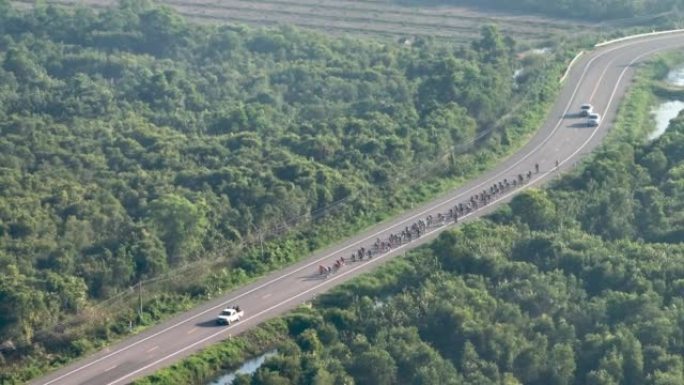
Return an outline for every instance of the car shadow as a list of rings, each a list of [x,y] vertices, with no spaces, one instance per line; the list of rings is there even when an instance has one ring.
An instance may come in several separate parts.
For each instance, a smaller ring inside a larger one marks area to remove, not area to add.
[[[226,325],[219,324],[215,321],[217,320],[207,320],[209,321],[205,321],[194,324],[199,327],[210,328],[212,328],[225,327]]]
[[[580,118],[582,117],[580,113],[567,113],[562,117],[565,119],[569,119]]]
[[[574,128],[589,128],[590,126],[585,122],[578,122],[570,125],[567,127]]]

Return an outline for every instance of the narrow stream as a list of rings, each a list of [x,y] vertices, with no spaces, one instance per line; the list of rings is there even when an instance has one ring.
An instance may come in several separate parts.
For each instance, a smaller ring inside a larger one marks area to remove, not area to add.
[[[668,128],[670,120],[678,116],[679,112],[684,109],[684,101],[674,100],[664,102],[652,110],[656,123],[656,127],[655,131],[651,132],[648,137],[649,140],[653,140],[661,136]]]
[[[684,66],[678,68],[676,68],[669,72],[666,81],[668,84],[681,87],[684,87]]]
[[[231,385],[235,379],[238,374],[251,374],[255,372],[267,359],[277,354],[277,350],[272,350],[252,359],[247,361],[240,367],[236,370],[225,374],[216,379],[206,385]]]
[[[656,124],[656,130],[649,134],[648,139],[651,140],[658,138],[665,132],[669,125],[670,120],[678,116],[679,112],[684,109],[684,101],[680,100],[667,100],[655,107],[654,107],[652,111]],[[671,85],[680,87],[684,87],[684,65],[669,72],[665,82]]]

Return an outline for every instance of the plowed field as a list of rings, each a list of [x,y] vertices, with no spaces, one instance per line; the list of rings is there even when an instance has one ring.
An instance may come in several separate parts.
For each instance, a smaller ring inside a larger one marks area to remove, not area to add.
[[[440,39],[451,39],[457,41],[469,41],[478,34],[481,26],[488,23],[497,24],[503,31],[519,40],[538,42],[556,34],[575,35],[597,28],[588,23],[498,12],[486,12],[451,6],[417,7],[401,5],[389,0],[168,0],[163,2],[191,19],[208,22],[228,22],[258,25],[290,24],[335,34],[350,34],[393,37],[431,36]],[[47,3],[73,4],[87,4],[102,7],[114,4],[115,0],[48,0]],[[23,5],[33,4],[33,0],[22,0],[14,2]]]

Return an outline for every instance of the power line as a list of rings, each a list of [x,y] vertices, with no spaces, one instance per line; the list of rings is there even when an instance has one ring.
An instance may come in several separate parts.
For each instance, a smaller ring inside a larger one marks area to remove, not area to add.
[[[261,227],[250,224],[259,238],[250,241],[234,243],[212,250],[213,254],[224,255],[232,249],[239,251],[255,246],[259,242],[262,258],[264,257],[264,242],[283,234],[297,226],[318,220],[358,198],[361,193],[358,188],[346,196],[330,203],[323,207],[301,214],[294,215],[284,219],[278,224]],[[406,180],[411,180],[413,185],[429,177],[434,176],[432,172],[442,165],[449,156],[464,154],[480,141],[500,129],[503,125],[521,106],[525,105],[529,95],[532,91],[528,89],[522,96],[519,101],[510,111],[468,140],[452,145],[436,157],[433,162],[419,162],[418,165],[405,173],[377,188],[379,190]],[[189,270],[209,266],[227,260],[220,257],[212,260],[202,259],[177,267],[172,270],[155,277],[139,280],[136,285],[121,291],[91,306],[90,309],[98,310],[104,308],[109,308],[117,301],[126,301],[125,297],[132,297],[135,293],[136,286],[138,290],[138,313],[142,318],[143,310],[143,304],[142,285],[149,286],[169,281],[180,276],[186,276]],[[77,314],[74,319],[43,328],[36,331],[36,336],[49,330],[63,328],[74,322],[85,314]]]

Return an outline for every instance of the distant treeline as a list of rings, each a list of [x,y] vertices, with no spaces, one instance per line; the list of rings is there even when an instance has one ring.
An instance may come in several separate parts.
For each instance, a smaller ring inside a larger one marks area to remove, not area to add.
[[[516,0],[394,0],[400,3],[428,5],[464,5],[535,13],[561,17],[584,18],[593,20],[606,19],[616,19],[655,15],[674,10],[684,10],[684,0],[678,0]]]

